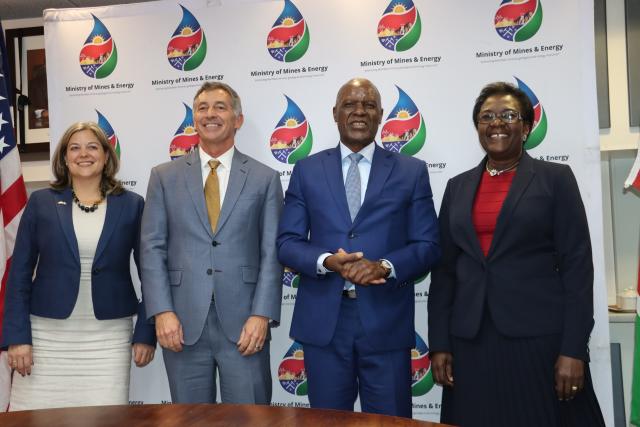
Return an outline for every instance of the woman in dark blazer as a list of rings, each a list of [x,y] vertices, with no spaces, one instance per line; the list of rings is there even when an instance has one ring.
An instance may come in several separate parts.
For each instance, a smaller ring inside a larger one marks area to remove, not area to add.
[[[603,426],[604,422],[593,390],[589,369],[588,343],[593,324],[593,269],[590,239],[585,211],[574,175],[568,166],[533,159],[524,150],[523,145],[533,125],[534,111],[526,94],[510,84],[498,82],[484,87],[474,105],[473,118],[480,142],[487,155],[478,166],[451,179],[447,184],[439,216],[443,258],[433,272],[428,303],[429,341],[434,381],[444,386],[441,419],[445,423],[467,426]]]
[[[124,190],[115,177],[119,164],[117,155],[98,125],[89,121],[73,124],[65,133],[53,155],[52,164],[55,179],[50,188],[37,191],[31,195],[20,222],[7,286],[2,346],[8,348],[8,363],[20,376],[14,375],[10,403],[12,410],[127,403],[131,353],[137,366],[144,366],[152,360],[156,343],[154,326],[147,323],[143,304],[137,300],[130,273],[130,259],[132,251],[138,264],[139,230],[144,201],[140,196]],[[133,331],[131,316],[138,314],[138,320]]]

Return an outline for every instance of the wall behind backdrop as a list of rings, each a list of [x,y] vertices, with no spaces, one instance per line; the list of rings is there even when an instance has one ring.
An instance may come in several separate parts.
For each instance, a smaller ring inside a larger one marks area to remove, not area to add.
[[[593,4],[577,0],[558,2],[481,0],[464,4],[427,0],[271,1],[246,4],[214,5],[204,0],[182,0],[94,8],[44,11],[52,150],[67,125],[79,120],[95,120],[107,131],[121,158],[120,178],[128,189],[145,195],[150,168],[186,153],[196,143],[191,108],[194,93],[204,81],[223,81],[236,88],[243,100],[245,124],[236,137],[237,148],[279,171],[285,189],[295,161],[339,143],[331,112],[337,90],[346,80],[359,75],[374,81],[381,93],[385,114],[377,142],[385,148],[423,159],[427,163],[437,209],[448,179],[476,165],[484,157],[470,118],[474,100],[482,86],[497,79],[512,82],[527,92],[536,107],[536,124],[526,147],[535,158],[570,164],[576,175],[587,210],[594,252],[596,323],[590,343],[594,382],[606,420],[612,421],[608,323],[604,278],[600,167],[593,41]],[[287,336],[298,282],[296,273],[288,270],[283,277],[282,326],[274,330],[271,351],[274,405],[308,406],[303,364],[304,350]],[[441,389],[433,384],[429,368],[426,313],[429,277],[416,282],[416,347],[412,353],[414,418],[438,420]],[[149,368],[132,370],[131,402],[138,403],[170,402],[170,398],[160,354]]]

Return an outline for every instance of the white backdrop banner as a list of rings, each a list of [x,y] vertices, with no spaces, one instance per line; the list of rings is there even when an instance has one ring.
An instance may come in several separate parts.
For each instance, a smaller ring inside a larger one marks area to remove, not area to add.
[[[526,147],[535,158],[569,164],[576,174],[588,214],[596,267],[595,298],[596,322],[590,344],[594,383],[606,419],[611,423],[613,419],[602,236],[602,211],[595,81],[593,6],[590,1],[484,0],[463,3],[428,0],[221,1],[181,0],[105,7],[45,11],[45,39],[50,107],[52,151],[65,128],[76,120],[95,120],[106,130],[121,156],[120,179],[127,188],[144,196],[151,167],[187,153],[196,141],[191,109],[194,92],[204,81],[224,81],[236,89],[242,98],[245,121],[235,140],[240,150],[279,171],[285,189],[295,161],[339,143],[332,112],[338,88],[350,78],[360,76],[370,79],[380,89],[385,113],[377,142],[385,148],[423,159],[428,165],[437,210],[448,179],[476,165],[483,155],[470,115],[475,98],[485,84],[499,80],[515,83],[528,94],[536,108],[536,124]],[[282,326],[272,332],[273,405],[308,407],[303,348],[288,336],[298,280],[296,273],[287,270],[283,278]],[[427,276],[416,283],[416,346],[412,353],[414,418],[438,420],[441,390],[433,384],[428,356],[426,303],[430,284]],[[160,353],[151,366],[143,369],[132,368],[131,403],[154,403],[171,401]]]

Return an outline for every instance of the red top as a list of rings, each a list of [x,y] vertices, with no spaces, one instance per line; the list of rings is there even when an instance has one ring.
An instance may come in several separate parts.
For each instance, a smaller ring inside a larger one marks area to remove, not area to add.
[[[486,171],[483,172],[482,178],[475,197],[472,213],[472,221],[482,250],[486,258],[490,248],[496,226],[498,216],[508,192],[515,174],[515,169],[493,177]]]

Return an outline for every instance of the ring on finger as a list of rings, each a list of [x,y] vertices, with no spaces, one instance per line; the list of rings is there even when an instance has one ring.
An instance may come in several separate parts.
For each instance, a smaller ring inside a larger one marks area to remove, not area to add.
[[[578,386],[574,386],[576,385],[572,386],[571,385],[571,389],[572,391],[576,391],[578,390]]]

